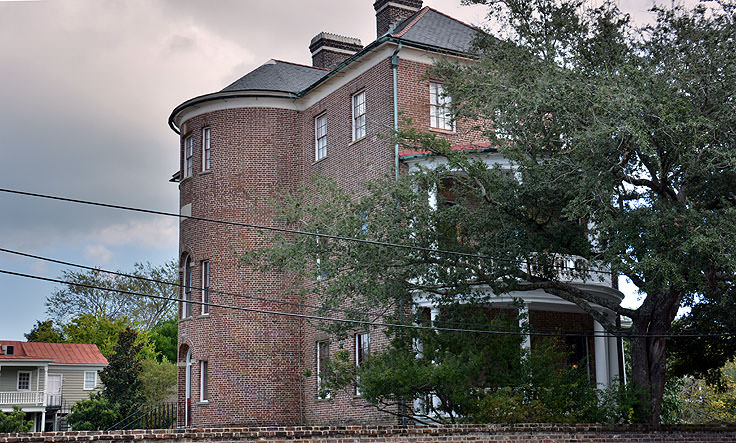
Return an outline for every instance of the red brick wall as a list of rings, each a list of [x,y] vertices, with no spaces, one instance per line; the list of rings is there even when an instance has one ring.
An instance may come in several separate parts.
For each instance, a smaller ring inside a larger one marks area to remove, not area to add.
[[[552,425],[538,424],[500,425],[467,425],[412,427],[384,426],[380,427],[360,426],[251,428],[230,428],[129,431],[94,431],[16,434],[0,434],[0,443],[65,442],[127,441],[167,443],[186,442],[235,442],[256,441],[269,443],[286,442],[339,442],[343,443],[364,442],[469,442],[560,443],[591,443],[615,441],[622,443],[653,442],[682,442],[723,443],[736,441],[736,425],[676,426],[653,427],[632,425]]]

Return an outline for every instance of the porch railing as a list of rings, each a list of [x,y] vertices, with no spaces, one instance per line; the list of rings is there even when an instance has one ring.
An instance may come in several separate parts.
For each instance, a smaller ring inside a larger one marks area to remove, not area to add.
[[[5,392],[0,392],[0,405],[42,405],[44,401],[44,392],[40,391],[7,391]]]

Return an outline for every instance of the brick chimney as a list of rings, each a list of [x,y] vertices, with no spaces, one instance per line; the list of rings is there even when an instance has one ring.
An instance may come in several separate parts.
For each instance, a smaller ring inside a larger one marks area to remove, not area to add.
[[[342,36],[325,32],[321,32],[312,39],[309,47],[312,57],[312,65],[318,67],[332,69],[356,53],[363,49],[360,39]]]
[[[376,12],[377,28],[377,36],[380,37],[389,31],[392,26],[406,19],[421,9],[423,4],[422,0],[376,0],[374,3],[374,8]]]

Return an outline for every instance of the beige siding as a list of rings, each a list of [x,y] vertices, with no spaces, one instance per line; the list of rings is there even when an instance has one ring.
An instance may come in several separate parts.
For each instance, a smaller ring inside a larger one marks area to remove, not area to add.
[[[58,374],[62,375],[62,398],[65,403],[76,402],[83,399],[87,399],[92,392],[98,392],[101,387],[99,379],[99,372],[104,368],[101,366],[94,367],[76,366],[65,366],[49,365],[49,374]],[[94,390],[84,390],[84,371],[98,371],[97,382],[97,388]]]
[[[44,373],[43,367],[27,366],[29,367],[19,366],[2,366],[0,370],[0,391],[17,391],[17,375],[18,371],[31,371],[31,382],[30,391],[43,391],[45,386]]]

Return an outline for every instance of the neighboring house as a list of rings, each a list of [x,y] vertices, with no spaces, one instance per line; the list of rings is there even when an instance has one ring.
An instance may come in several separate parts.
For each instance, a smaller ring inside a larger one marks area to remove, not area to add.
[[[180,165],[172,180],[179,183],[181,215],[275,226],[270,200],[321,175],[332,177],[343,189],[359,192],[369,180],[385,177],[398,163],[403,171],[436,165],[443,159],[412,150],[395,153],[390,134],[400,114],[411,119],[415,128],[445,137],[458,149],[470,149],[487,162],[508,164],[468,122],[449,120],[441,82],[426,76],[427,69],[439,57],[472,64],[468,51],[477,29],[423,5],[421,0],[375,0],[377,40],[364,47],[358,39],[321,32],[309,42],[314,67],[272,59],[220,91],[191,99],[174,108],[168,123],[180,136]],[[337,392],[327,401],[317,397],[319,376],[303,377],[306,370],[315,375],[339,348],[350,350],[355,364],[387,342],[383,334],[356,329],[354,337],[338,344],[308,322],[290,317],[245,312],[182,302],[179,325],[179,426],[244,424],[265,425],[396,423],[396,418],[367,407],[358,392]],[[258,248],[258,231],[184,218],[180,222],[180,276],[185,300],[309,314],[295,294],[287,292],[283,276],[275,273],[258,273],[239,265],[235,252]],[[523,299],[532,328],[580,331],[589,337],[570,338],[567,344],[588,366],[590,377],[603,386],[619,375],[622,365],[620,341],[592,334],[603,329],[578,307],[542,291],[511,294]],[[594,275],[593,281],[578,281],[571,269],[582,263],[574,257],[560,257],[560,277],[618,302],[623,298],[608,274]],[[494,309],[515,309],[510,295],[496,300]],[[435,307],[417,297],[430,319],[437,314]],[[239,294],[251,298],[234,297],[213,290]],[[287,301],[292,305],[267,301]]]
[[[63,416],[67,412],[70,405],[87,398],[93,392],[97,392],[101,388],[98,373],[107,365],[107,361],[94,344],[50,343],[10,341],[0,341],[0,409],[4,412],[12,411],[14,406],[20,407],[34,423],[34,431],[52,431],[59,430]]]

